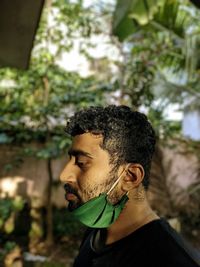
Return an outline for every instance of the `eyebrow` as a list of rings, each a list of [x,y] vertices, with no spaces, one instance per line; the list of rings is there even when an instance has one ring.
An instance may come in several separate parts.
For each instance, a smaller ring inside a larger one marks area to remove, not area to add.
[[[71,149],[68,151],[68,155],[71,156],[84,156],[88,157],[92,159],[93,158],[91,154],[85,151],[78,149]]]

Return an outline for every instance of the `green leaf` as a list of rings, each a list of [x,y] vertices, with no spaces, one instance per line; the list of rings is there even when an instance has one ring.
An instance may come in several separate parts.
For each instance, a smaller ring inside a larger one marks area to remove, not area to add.
[[[119,39],[121,41],[127,37],[129,35],[134,32],[134,25],[135,27],[133,20],[128,17],[129,11],[130,13],[130,9],[132,2],[132,0],[118,0],[117,3],[117,4],[113,17],[113,34],[115,34]]]
[[[21,196],[16,196],[15,199],[14,198],[12,205],[13,203],[13,209],[16,211],[21,211],[23,209],[24,205],[24,201]]]
[[[4,133],[1,133],[0,136],[0,144],[6,144],[11,142],[12,140],[12,138],[8,136]]]
[[[61,150],[68,146],[69,146],[70,140],[67,138],[64,139],[60,142],[59,147]]]
[[[17,244],[13,241],[7,241],[4,246],[4,249],[8,252],[9,252],[15,248]]]
[[[119,41],[122,41],[132,34],[136,32],[138,29],[138,24],[134,20],[127,17],[124,17],[117,26],[118,27],[113,28],[113,34],[119,37]]]
[[[164,4],[164,0],[125,0],[127,1],[122,0],[118,0],[117,3],[115,11],[113,17],[113,35],[114,33],[118,37],[120,41],[124,40],[128,35],[130,35],[137,30],[138,30],[137,24],[144,25],[148,23],[149,21],[153,19],[154,14],[158,11],[159,7],[163,5]]]
[[[130,13],[129,14],[129,18],[132,18],[137,20],[137,21],[140,25],[144,25],[148,23],[149,21],[153,19],[154,15],[158,12],[159,8],[164,4],[165,0],[132,0],[132,4]],[[169,0],[172,1],[174,0]]]
[[[43,149],[39,151],[38,151],[36,155],[38,158],[46,159],[50,158],[51,154],[49,150],[47,149]]]

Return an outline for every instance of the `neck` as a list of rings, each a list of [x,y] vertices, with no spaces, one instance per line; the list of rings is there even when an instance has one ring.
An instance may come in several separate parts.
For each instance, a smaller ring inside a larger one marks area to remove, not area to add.
[[[127,203],[119,217],[114,224],[111,225],[107,230],[107,237],[106,244],[110,244],[116,241],[121,239],[126,236],[135,231],[144,225],[154,220],[159,218],[151,208],[146,198],[146,195],[144,191],[144,194],[141,194],[137,197],[136,197],[129,195],[129,199]]]

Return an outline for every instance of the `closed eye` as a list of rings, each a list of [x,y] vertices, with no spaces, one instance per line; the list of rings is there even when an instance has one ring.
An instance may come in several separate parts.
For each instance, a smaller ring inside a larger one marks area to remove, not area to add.
[[[84,159],[80,159],[80,157],[76,157],[75,160],[75,164],[81,168],[85,167],[87,164],[87,160],[82,157]]]
[[[82,162],[77,161],[76,164],[81,168],[85,166],[85,164],[86,163]]]

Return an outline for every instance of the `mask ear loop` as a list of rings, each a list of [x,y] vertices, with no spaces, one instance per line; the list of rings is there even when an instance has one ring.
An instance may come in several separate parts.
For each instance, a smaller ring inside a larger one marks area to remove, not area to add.
[[[119,177],[114,183],[110,189],[107,193],[107,195],[109,195],[111,191],[112,191],[119,181],[124,173],[128,168],[130,164],[127,165],[127,166],[122,172]],[[128,192],[127,191],[127,193],[128,193]]]

